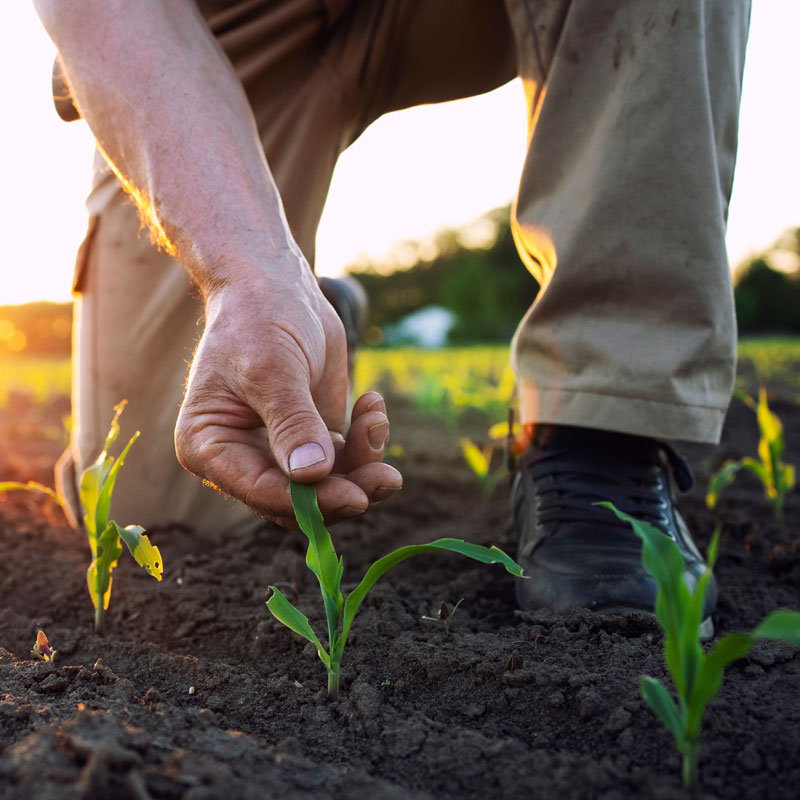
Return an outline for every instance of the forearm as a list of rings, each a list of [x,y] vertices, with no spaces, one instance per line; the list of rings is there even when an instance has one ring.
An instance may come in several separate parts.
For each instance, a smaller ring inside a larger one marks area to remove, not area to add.
[[[110,163],[140,207],[142,217],[160,244],[176,254],[206,295],[221,286],[237,283],[252,287],[254,279],[267,287],[279,274],[282,286],[310,279],[310,273],[288,229],[279,195],[262,151],[251,109],[238,79],[191,0],[135,0],[36,0],[36,7],[61,56],[74,99]]]

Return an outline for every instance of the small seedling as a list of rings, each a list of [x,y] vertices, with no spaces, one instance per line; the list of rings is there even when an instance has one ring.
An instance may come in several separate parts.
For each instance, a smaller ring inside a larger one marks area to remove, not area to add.
[[[141,526],[130,525],[123,528],[113,521],[108,519],[111,499],[117,476],[133,443],[141,435],[138,431],[133,435],[119,456],[115,459],[107,452],[118,436],[120,430],[118,420],[127,402],[123,400],[114,409],[114,415],[105,442],[104,448],[94,464],[82,471],[80,485],[80,499],[85,512],[84,522],[93,558],[87,572],[87,583],[95,610],[95,632],[102,633],[104,617],[104,612],[108,607],[112,582],[111,573],[116,566],[122,550],[120,539],[124,542],[139,565],[158,581],[162,580],[163,562],[158,548],[152,545]],[[55,491],[40,483],[30,481],[26,483],[14,482],[0,482],[0,492],[22,490],[45,494],[63,508],[65,502]]]
[[[775,520],[780,523],[783,521],[783,511],[785,496],[795,486],[795,466],[781,461],[785,447],[782,424],[779,418],[769,409],[765,387],[761,386],[757,403],[748,396],[742,396],[743,401],[755,412],[760,434],[758,449],[759,460],[747,456],[737,461],[728,460],[710,479],[706,500],[708,508],[714,508],[723,489],[733,482],[739,469],[747,469],[761,481],[765,495],[772,505]]]
[[[484,563],[500,563],[513,575],[523,577],[522,568],[498,547],[488,548],[456,539],[440,539],[427,544],[402,547],[379,559],[369,568],[359,584],[345,599],[341,591],[343,560],[336,554],[331,537],[324,525],[322,516],[317,504],[315,486],[291,481],[291,496],[298,524],[309,541],[306,564],[318,579],[327,621],[328,645],[327,650],[313,630],[308,619],[273,585],[269,587],[272,593],[267,602],[268,609],[283,624],[313,644],[327,671],[329,700],[338,700],[340,669],[344,649],[354,617],[370,589],[389,569],[412,555],[433,551],[449,551],[459,553]]]
[[[439,623],[443,625],[446,635],[450,633],[450,626],[457,610],[465,598],[461,597],[456,603],[451,610],[448,606],[446,602],[442,601],[435,617],[422,615],[421,619],[427,621]]]
[[[53,662],[57,654],[56,650],[50,648],[46,634],[43,630],[38,630],[36,641],[30,653],[42,661]]]
[[[749,634],[732,633],[720,639],[708,653],[704,653],[700,643],[700,632],[705,594],[716,558],[719,540],[719,527],[713,534],[708,553],[708,564],[693,592],[687,587],[684,574],[684,559],[677,544],[657,528],[617,510],[611,503],[598,504],[610,509],[621,519],[630,523],[643,543],[642,563],[658,584],[655,609],[656,617],[664,632],[664,648],[666,664],[678,696],[677,705],[662,682],[649,676],[641,676],[641,691],[644,699],[672,734],[682,758],[682,773],[685,786],[693,785],[697,775],[702,720],[706,706],[721,689],[724,669],[728,664],[745,656],[758,639],[780,640],[800,648],[800,612],[782,609],[772,612]]]
[[[141,526],[129,525],[123,528],[114,521],[109,519],[110,503],[117,476],[132,445],[139,435],[138,431],[133,435],[119,456],[115,459],[107,452],[118,436],[120,430],[118,420],[126,404],[124,400],[117,405],[103,449],[94,464],[83,471],[80,483],[80,497],[85,512],[84,521],[93,559],[87,571],[87,583],[95,610],[95,632],[102,633],[105,611],[109,604],[112,581],[111,573],[116,566],[122,551],[120,540],[125,543],[137,563],[159,582],[162,578],[163,562],[158,548],[152,545]]]
[[[460,441],[463,455],[466,462],[478,479],[481,487],[481,494],[484,499],[490,497],[494,489],[507,472],[502,465],[492,470],[491,465],[493,453],[492,445],[488,444],[481,449],[468,438],[462,437]]]

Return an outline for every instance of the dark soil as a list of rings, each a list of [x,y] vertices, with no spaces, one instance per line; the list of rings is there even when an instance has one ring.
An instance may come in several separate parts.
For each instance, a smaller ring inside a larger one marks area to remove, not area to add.
[[[318,592],[304,566],[304,538],[270,526],[235,538],[203,537],[179,528],[151,532],[167,563],[162,584],[152,580],[125,555],[117,569],[105,637],[95,636],[85,578],[89,549],[83,537],[65,526],[58,510],[40,497],[9,494],[0,505],[0,798],[324,798],[328,797],[441,798],[797,798],[800,784],[800,653],[780,644],[762,643],[728,669],[725,684],[707,712],[698,786],[693,794],[682,790],[679,759],[670,737],[639,696],[640,674],[666,678],[659,628],[653,619],[635,614],[612,617],[581,611],[564,618],[516,611],[513,581],[499,566],[485,567],[451,554],[413,558],[388,574],[373,590],[356,620],[343,665],[341,701],[326,702],[325,671],[312,648],[271,618],[264,605],[267,586],[277,582],[322,630]],[[453,536],[516,551],[506,511],[507,482],[486,503],[460,456],[457,431],[392,399],[393,442],[404,447],[405,490],[372,515],[335,528],[336,545],[345,556],[345,585],[356,582],[372,560],[402,544]],[[777,526],[758,486],[743,475],[725,494],[720,508],[724,529],[717,569],[721,595],[715,621],[718,634],[751,628],[774,607],[800,607],[800,493],[788,497],[785,526]],[[39,433],[60,423],[66,399],[35,408],[20,397],[0,417],[0,478],[47,481],[61,442]],[[697,484],[680,505],[704,549],[715,520],[702,501],[708,473],[726,458],[755,452],[757,433],[752,411],[734,401],[720,448],[690,448]],[[800,463],[800,410],[793,390],[775,384],[770,402],[785,424],[788,462]],[[59,653],[54,665],[33,660],[29,652],[41,627]],[[464,597],[450,628],[421,618]],[[478,436],[486,425],[477,419],[466,425]]]

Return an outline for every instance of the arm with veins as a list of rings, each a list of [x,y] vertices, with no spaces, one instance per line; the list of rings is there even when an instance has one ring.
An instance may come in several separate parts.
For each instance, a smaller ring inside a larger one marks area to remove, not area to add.
[[[176,428],[176,451],[183,465],[268,518],[294,527],[287,480],[317,481],[322,513],[331,521],[360,513],[401,486],[399,472],[381,462],[383,449],[370,447],[367,431],[386,418],[372,393],[357,401],[346,441],[343,436],[347,389],[346,349],[341,322],[321,294],[313,274],[289,231],[280,197],[263,152],[250,106],[235,73],[191,0],[36,0],[37,11],[58,49],[74,99],[110,164],[136,203],[155,240],[179,260],[202,291],[206,306],[206,327],[192,365],[187,390]]]

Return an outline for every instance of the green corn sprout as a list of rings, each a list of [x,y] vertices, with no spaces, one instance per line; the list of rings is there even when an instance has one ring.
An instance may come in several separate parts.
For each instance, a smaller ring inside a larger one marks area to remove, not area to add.
[[[109,604],[112,581],[111,573],[116,566],[122,551],[120,540],[125,543],[137,563],[159,582],[162,578],[163,562],[158,548],[152,545],[141,526],[130,525],[123,528],[113,520],[109,520],[110,503],[117,476],[131,447],[140,434],[136,431],[116,460],[107,452],[118,436],[120,429],[118,421],[127,401],[123,400],[114,409],[115,413],[108,432],[103,450],[93,464],[82,472],[80,484],[80,497],[85,512],[84,521],[93,559],[87,571],[87,584],[95,609],[95,632],[102,633],[105,612]]]
[[[307,617],[298,610],[274,585],[269,587],[271,594],[267,602],[268,609],[280,622],[313,644],[327,671],[329,700],[338,700],[340,671],[343,652],[354,617],[370,589],[389,569],[410,556],[425,552],[441,550],[456,552],[484,563],[500,563],[513,575],[523,577],[522,568],[498,547],[488,548],[456,539],[444,538],[427,544],[402,547],[377,560],[367,571],[362,580],[345,599],[341,590],[343,559],[337,555],[317,504],[315,486],[291,481],[291,496],[298,524],[309,541],[306,564],[319,581],[327,622],[327,650],[314,632]]]
[[[705,653],[700,644],[700,632],[705,592],[710,579],[718,550],[719,528],[713,534],[708,553],[708,564],[694,591],[690,591],[684,578],[684,559],[677,544],[657,528],[617,510],[610,502],[598,504],[610,509],[621,519],[631,524],[635,532],[643,541],[643,565],[657,582],[655,615],[664,632],[665,660],[679,699],[677,705],[662,682],[649,676],[641,676],[641,691],[644,699],[672,734],[682,758],[682,775],[685,786],[693,785],[697,774],[702,719],[706,706],[717,694],[722,684],[724,668],[730,663],[745,656],[757,639],[780,640],[800,648],[800,613],[784,609],[773,611],[749,634],[734,633],[722,637],[709,652]]]
[[[141,526],[131,525],[124,528],[108,518],[111,499],[117,476],[133,443],[140,435],[138,431],[133,435],[119,456],[115,459],[107,452],[118,436],[120,430],[118,420],[127,402],[123,399],[114,409],[115,413],[106,438],[104,447],[94,464],[82,471],[80,485],[80,497],[85,513],[84,522],[93,558],[87,572],[87,584],[95,610],[94,626],[97,633],[102,633],[105,612],[109,604],[112,580],[111,573],[116,566],[122,550],[120,539],[125,543],[137,563],[159,582],[162,578],[163,562],[158,548],[152,545]],[[64,508],[65,502],[53,489],[34,481],[24,482],[0,482],[0,492],[20,490],[44,494]]]
[[[795,466],[781,461],[785,447],[781,420],[769,408],[767,401],[766,388],[760,387],[758,403],[748,396],[742,398],[745,403],[755,411],[760,434],[758,449],[759,460],[747,456],[738,461],[727,461],[710,479],[706,500],[708,508],[714,508],[723,489],[733,482],[738,471],[744,468],[753,473],[761,482],[764,488],[765,497],[771,502],[775,519],[780,524],[783,520],[783,511],[785,496],[795,485]]]
[[[491,465],[493,450],[490,444],[481,449],[468,438],[462,437],[460,441],[463,455],[466,462],[479,481],[481,488],[481,493],[484,499],[490,497],[494,489],[506,473],[503,465],[491,471]]]

